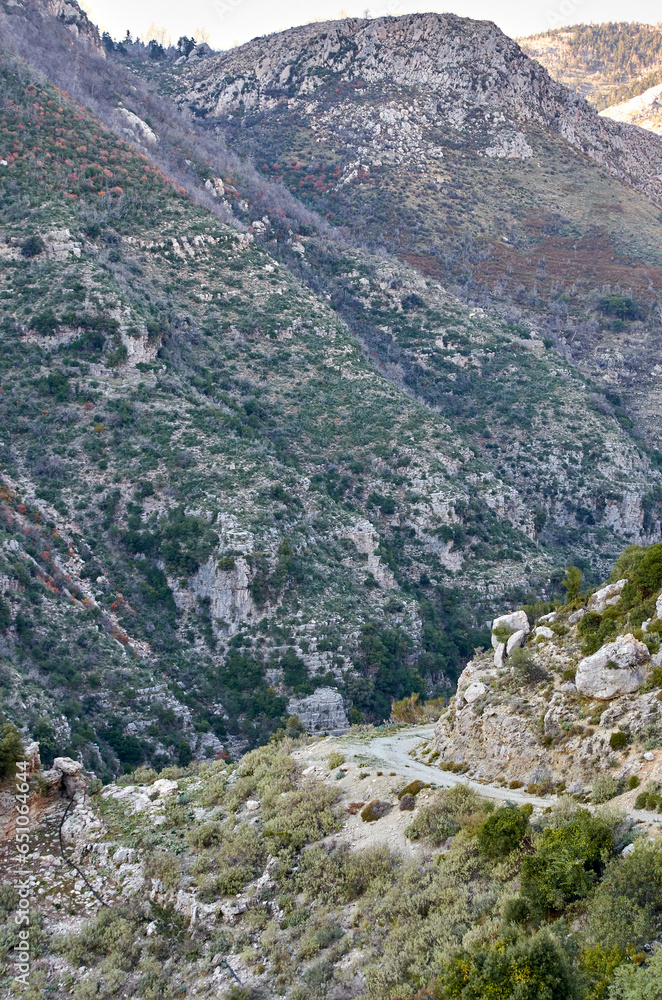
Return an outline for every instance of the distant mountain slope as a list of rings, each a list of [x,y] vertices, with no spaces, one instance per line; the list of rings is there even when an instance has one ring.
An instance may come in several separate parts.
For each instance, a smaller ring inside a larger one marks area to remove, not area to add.
[[[564,84],[591,102],[600,110],[638,95],[660,82],[662,71],[662,27],[630,22],[579,25],[552,30],[518,40],[523,51],[543,65],[554,79]]]
[[[429,277],[449,285],[470,301],[539,330],[625,404],[651,448],[658,448],[660,401],[655,367],[662,344],[657,304],[662,281],[659,210],[644,194],[657,199],[662,146],[657,138],[599,116],[587,103],[555,82],[492,24],[433,14],[312,24],[256,41],[165,75],[168,87],[178,90],[180,102],[270,179],[278,179],[311,208],[371,246],[385,248]],[[600,305],[606,291],[634,300],[629,317],[608,320]]]
[[[2,301],[3,512],[1,636],[3,712],[52,749],[70,751],[105,776],[144,761],[157,764],[241,749],[264,740],[291,710],[322,728],[388,716],[393,697],[443,691],[478,644],[494,606],[551,593],[569,561],[598,571],[628,542],[660,538],[660,475],[644,434],[656,424],[647,382],[630,362],[630,352],[644,365],[654,351],[657,208],[543,125],[543,107],[573,107],[560,86],[539,102],[525,82],[540,72],[515,51],[515,80],[506,71],[513,44],[480,27],[483,50],[497,52],[483,89],[467,76],[456,122],[440,98],[384,81],[357,87],[330,74],[311,96],[273,99],[257,112],[213,118],[178,110],[166,92],[184,94],[193,66],[140,62],[116,50],[106,58],[39,7],[0,9],[1,31],[26,61],[3,55],[0,84],[0,252],[3,258]],[[594,129],[609,156],[613,136],[630,134],[578,105],[576,137]],[[455,59],[471,62],[474,27],[453,20]],[[411,59],[429,74],[429,36],[419,58],[411,24],[399,73]],[[601,363],[584,374],[573,360],[569,344],[595,352]],[[589,213],[618,202],[604,233]],[[620,290],[615,277],[635,274],[637,300]],[[503,67],[506,111],[481,99],[498,92]],[[640,394],[618,397],[625,375]],[[637,427],[627,413],[633,399],[643,411]],[[244,157],[259,148],[258,172]],[[334,705],[331,726],[319,705]]]
[[[662,83],[650,88],[640,95],[618,104],[613,105],[600,112],[604,117],[638,126],[662,136]]]

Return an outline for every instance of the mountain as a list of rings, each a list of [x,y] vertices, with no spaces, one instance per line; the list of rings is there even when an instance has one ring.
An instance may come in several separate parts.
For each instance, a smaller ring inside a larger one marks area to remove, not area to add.
[[[11,4],[0,12],[6,52],[2,65],[3,444],[3,711],[52,756],[65,751],[105,778],[135,766],[238,753],[268,737],[289,713],[317,731],[387,718],[392,701],[413,693],[436,697],[453,683],[499,604],[552,596],[571,561],[596,580],[627,542],[655,543],[661,532],[655,371],[657,320],[653,265],[657,219],[656,139],[603,119],[553,81],[492,25],[430,15],[309,26],[220,55],[163,53],[135,43],[116,44],[38,4]],[[621,205],[595,233],[595,207]],[[246,94],[243,113],[234,114],[233,89]]]
[[[587,99],[600,110],[638,95],[659,82],[662,71],[662,32],[660,25],[654,26],[632,22],[612,22],[601,24],[580,25],[552,30],[519,40],[522,51],[542,64],[554,79],[564,84]]]
[[[662,84],[657,84],[637,96],[618,104],[613,105],[602,111],[601,115],[616,121],[620,121],[643,128],[658,134],[662,134]]]

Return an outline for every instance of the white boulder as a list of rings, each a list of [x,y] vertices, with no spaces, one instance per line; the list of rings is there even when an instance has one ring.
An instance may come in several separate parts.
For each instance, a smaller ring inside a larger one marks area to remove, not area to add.
[[[554,636],[554,632],[548,627],[543,625],[536,627],[535,632],[535,637],[538,638],[552,639]]]
[[[581,661],[577,669],[575,680],[578,691],[586,696],[607,701],[619,695],[637,691],[645,676],[645,665],[651,657],[648,648],[631,634],[626,634],[605,645],[594,654]]]
[[[503,668],[506,654],[506,645],[502,642],[495,645],[494,658],[494,666],[497,670]]]
[[[627,579],[621,579],[615,583],[609,584],[594,593],[588,600],[588,609],[601,614],[607,606],[614,605],[620,601],[622,591],[627,582]]]
[[[464,690],[463,695],[465,700],[468,704],[472,704],[485,694],[487,689],[485,685],[482,682],[478,681],[471,684]]]
[[[526,633],[521,629],[512,634],[508,639],[506,645],[506,656],[510,656],[514,649],[522,647],[526,639]]]
[[[656,602],[656,612],[658,619],[662,619],[662,592]]]
[[[527,616],[524,611],[520,610],[495,618],[492,624],[492,644],[493,648],[497,647],[499,641],[494,634],[494,630],[498,628],[504,628],[513,633],[521,630],[528,635],[530,628]]]
[[[164,797],[172,794],[178,791],[178,785],[177,781],[169,779],[156,779],[149,788],[153,791],[156,791],[160,796]]]
[[[83,764],[68,757],[56,757],[53,762],[53,768],[59,771],[63,774],[72,776],[78,774],[83,768]]]

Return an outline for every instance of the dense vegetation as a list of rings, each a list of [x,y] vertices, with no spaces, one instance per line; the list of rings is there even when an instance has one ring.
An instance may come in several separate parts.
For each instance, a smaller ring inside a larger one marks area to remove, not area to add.
[[[554,807],[532,816],[531,805],[496,807],[463,784],[435,793],[420,806],[406,834],[432,851],[409,861],[381,846],[353,851],[322,838],[341,831],[348,815],[338,807],[339,790],[333,781],[303,780],[290,752],[292,743],[273,743],[245,756],[238,765],[218,762],[163,772],[162,777],[178,779],[180,792],[166,801],[163,825],[155,827],[148,817],[127,815],[126,802],[96,799],[112,839],[137,849],[145,874],[161,887],[145,904],[125,902],[102,911],[78,933],[52,937],[40,947],[67,960],[66,980],[76,1000],[100,995],[111,998],[133,990],[146,997],[182,992],[195,980],[202,985],[222,960],[256,985],[227,987],[232,998],[282,995],[307,1000],[336,994],[382,1000],[387,997],[480,998],[491,996],[521,1000],[582,1000],[654,998],[661,982],[658,952],[643,951],[656,936],[662,911],[662,855],[659,844],[638,837],[631,823],[614,811],[588,812],[566,796]],[[171,903],[181,888],[194,889],[206,906],[237,904],[237,914],[221,925],[208,923],[204,914],[191,926]],[[149,788],[157,775],[143,770],[135,777]],[[633,841],[635,850],[622,857],[623,847]]]

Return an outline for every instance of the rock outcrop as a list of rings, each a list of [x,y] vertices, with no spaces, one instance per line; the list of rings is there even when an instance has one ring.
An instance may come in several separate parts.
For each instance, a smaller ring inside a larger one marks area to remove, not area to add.
[[[650,658],[650,653],[647,647],[628,633],[605,645],[594,654],[583,659],[578,666],[575,681],[578,691],[586,696],[608,701],[618,695],[636,692],[643,682],[645,674],[645,666]]]
[[[336,689],[328,687],[320,687],[313,694],[303,697],[293,697],[289,700],[287,708],[289,714],[297,717],[304,728],[308,733],[323,732],[334,734],[346,732],[349,728],[349,722],[345,710],[342,696]]]

